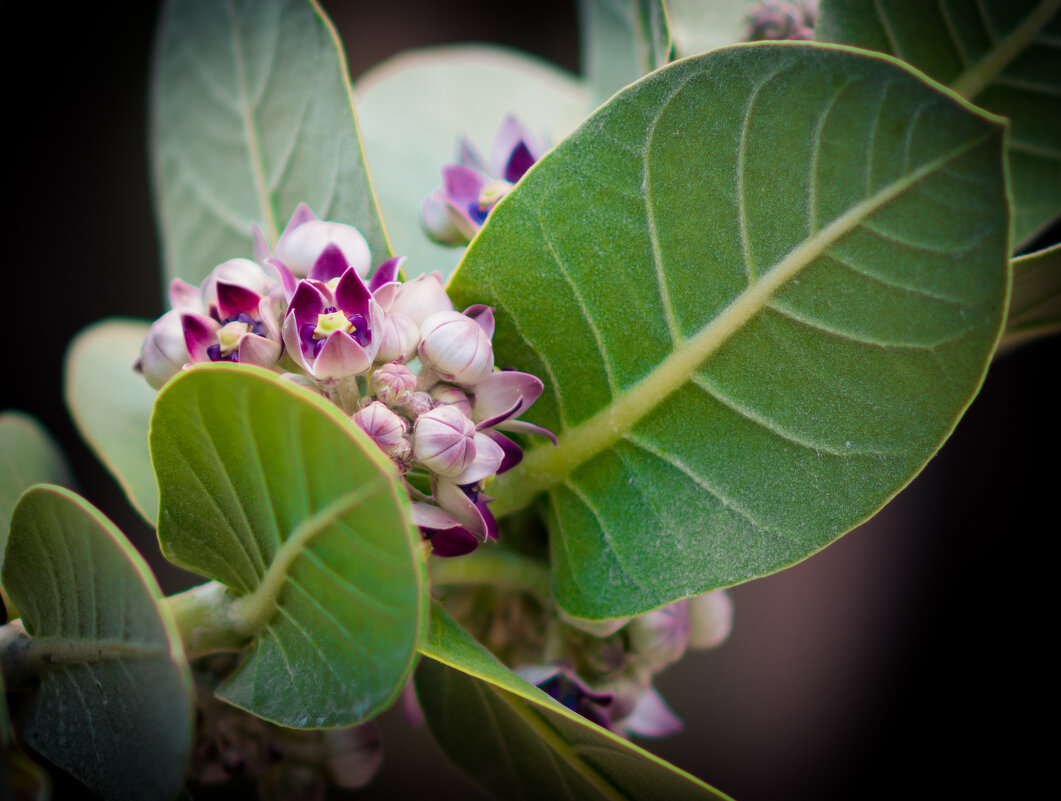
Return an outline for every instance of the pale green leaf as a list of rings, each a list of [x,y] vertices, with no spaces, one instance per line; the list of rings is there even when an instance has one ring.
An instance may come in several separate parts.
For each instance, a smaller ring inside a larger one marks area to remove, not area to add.
[[[426,657],[416,674],[417,694],[431,732],[452,761],[500,798],[529,799],[606,799],[610,801],[648,799],[719,799],[727,797],[683,771],[566,708],[507,668],[456,624],[443,610],[434,608],[430,638],[421,650]]]
[[[898,56],[987,110],[1011,119],[1008,147],[1010,175],[1016,210],[1012,230],[1015,249],[1061,215],[1061,0],[879,0],[871,5],[861,0],[822,0],[816,34],[818,40],[849,44]]]
[[[1013,270],[1012,291],[1005,334],[1000,345],[1007,347],[1032,339],[1061,331],[1061,245],[1056,245],[1048,249],[1016,258],[1012,263]]]
[[[183,783],[192,737],[193,710],[191,681],[177,629],[166,607],[158,603],[162,595],[146,563],[110,521],[75,493],[56,487],[38,486],[26,493],[15,509],[2,577],[5,586],[23,613],[23,623],[31,638],[27,660],[38,669],[40,682],[30,703],[21,734],[33,749],[86,784],[105,799],[160,799],[174,796]]]
[[[319,217],[354,225],[367,239],[377,264],[390,253],[360,149],[345,58],[334,29],[314,1],[296,0],[174,0],[167,4],[161,21],[151,91],[151,137],[157,215],[162,233],[166,277],[197,283],[218,263],[252,254],[251,223],[258,224],[272,246],[299,202],[306,202]]]
[[[560,447],[538,446],[489,488],[499,514],[524,505],[539,491],[548,491],[554,590],[567,613],[590,619],[629,615],[780,569],[808,556],[871,515],[915,476],[939,447],[979,388],[1002,324],[1008,274],[1002,123],[924,81],[894,59],[800,42],[727,47],[668,66],[622,92],[530,171],[497,209],[450,282],[456,304],[487,303],[497,308],[496,361],[542,376],[546,392],[526,416],[560,434]]]
[[[426,583],[419,532],[409,521],[409,500],[395,466],[369,438],[330,402],[263,369],[222,364],[196,366],[173,379],[160,392],[151,426],[151,450],[161,489],[159,535],[164,553],[175,563],[226,584],[241,600],[238,608],[255,640],[251,654],[217,692],[225,700],[281,725],[306,728],[346,726],[361,722],[387,707],[400,691],[414,663],[426,621]]]
[[[580,0],[579,4],[582,59],[582,70],[588,84],[591,104],[596,107],[617,91],[651,71],[667,63],[671,53],[671,40],[663,0]]]
[[[691,55],[744,40],[749,11],[755,5],[754,0],[665,0],[669,29],[679,56]]]
[[[150,326],[147,321],[108,319],[94,324],[79,333],[71,344],[66,357],[64,389],[67,406],[80,434],[121,486],[133,507],[150,523],[155,523],[158,506],[158,492],[148,448],[148,426],[156,392],[134,368]]]
[[[378,190],[380,204],[396,253],[409,258],[402,266],[407,278],[437,270],[449,276],[464,250],[436,244],[427,238],[421,227],[421,207],[425,197],[441,185],[441,166],[456,161],[459,137],[463,134],[486,156],[504,115],[514,113],[541,142],[556,143],[583,121],[587,112],[585,90],[573,75],[536,58],[500,48],[483,46],[448,46],[404,53],[367,72],[356,85],[357,106],[365,152]]]

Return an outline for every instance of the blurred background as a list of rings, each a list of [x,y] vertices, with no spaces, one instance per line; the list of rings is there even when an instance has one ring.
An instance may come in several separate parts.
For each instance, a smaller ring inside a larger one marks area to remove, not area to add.
[[[692,654],[660,678],[660,690],[687,724],[684,733],[645,746],[742,801],[1018,795],[1039,785],[1048,764],[1047,743],[1027,724],[1056,704],[1054,672],[1044,654],[1054,600],[1050,544],[1061,530],[1055,516],[1060,436],[1055,385],[1061,340],[1032,344],[994,363],[981,393],[949,442],[919,478],[872,521],[791,570],[735,588],[736,616],[733,637],[716,652]],[[2,330],[7,346],[0,409],[22,409],[40,418],[69,454],[82,491],[126,532],[156,568],[167,593],[189,586],[194,579],[161,560],[153,534],[126,505],[118,488],[78,438],[62,401],[62,359],[68,342],[82,327],[108,316],[155,318],[163,311],[146,145],[148,70],[158,3],[150,2],[113,7],[73,3],[52,16],[39,4],[0,4],[0,48],[9,146],[3,169],[5,253]],[[532,4],[391,0],[375,3],[325,2],[344,40],[353,77],[401,49],[455,41],[497,42],[536,53],[572,71],[578,70],[575,0],[541,0]],[[360,797],[397,798],[430,791],[432,797],[486,798],[457,774],[423,730],[411,731],[393,709],[382,721],[386,752],[383,770]]]

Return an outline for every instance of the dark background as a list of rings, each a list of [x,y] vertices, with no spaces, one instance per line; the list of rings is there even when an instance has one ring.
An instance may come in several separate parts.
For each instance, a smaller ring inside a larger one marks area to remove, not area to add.
[[[716,652],[692,654],[660,679],[660,689],[687,723],[686,732],[648,747],[741,800],[1024,795],[1045,779],[1050,753],[1032,721],[1050,726],[1056,699],[1053,667],[1044,650],[1053,608],[1051,555],[1059,527],[1053,514],[1059,439],[1054,389],[1060,348],[1056,338],[1029,346],[994,363],[980,396],[945,447],[919,478],[874,520],[792,570],[736,588],[736,626],[731,640]],[[66,345],[81,328],[108,315],[153,318],[162,312],[157,235],[152,217],[146,146],[147,67],[158,6],[152,2],[115,7],[81,3],[56,10],[23,3],[0,4],[0,60],[4,85],[4,350],[0,407],[30,411],[48,427],[69,453],[83,492],[119,524],[156,566],[160,561],[152,533],[126,506],[116,486],[81,443],[61,402],[61,364]],[[445,4],[391,0],[384,3],[326,2],[345,40],[353,76],[402,48],[454,41],[491,41],[528,49],[576,71],[577,39],[573,2]],[[387,749],[383,771],[363,796],[396,799],[427,791],[434,797],[481,797],[453,771],[423,730],[409,732],[400,716],[389,712],[382,720]],[[189,585],[188,575],[162,564],[159,577],[168,593]]]

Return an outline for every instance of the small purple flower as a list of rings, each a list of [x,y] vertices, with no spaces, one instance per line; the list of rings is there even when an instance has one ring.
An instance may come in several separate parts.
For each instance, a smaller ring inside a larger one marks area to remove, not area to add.
[[[690,639],[690,625],[688,603],[683,599],[656,610],[637,616],[626,626],[625,631],[632,651],[640,657],[648,666],[654,672],[680,659],[685,652]]]
[[[504,119],[492,145],[490,163],[486,163],[472,144],[462,137],[459,148],[458,163],[445,165],[442,169],[443,186],[425,199],[422,209],[422,223],[425,231],[433,240],[446,245],[465,245],[474,237],[492,210],[541,155],[542,151],[515,117],[509,114]]]
[[[610,729],[612,725],[611,714],[615,698],[614,694],[595,692],[570,668],[559,665],[529,665],[518,668],[516,672],[529,683],[533,684],[562,705],[603,728]]]

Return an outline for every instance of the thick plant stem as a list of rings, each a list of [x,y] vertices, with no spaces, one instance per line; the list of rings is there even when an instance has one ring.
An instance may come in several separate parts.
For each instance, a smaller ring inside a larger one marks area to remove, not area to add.
[[[166,598],[165,602],[174,617],[188,658],[195,658],[209,653],[242,650],[249,642],[253,633],[248,623],[239,613],[236,600],[224,585],[213,580],[186,591]]]
[[[547,606],[552,605],[552,597],[549,570],[544,563],[506,550],[494,548],[478,550],[468,555],[456,558],[437,558],[432,560],[430,567],[432,583],[439,585],[488,584],[497,587],[528,592]]]

